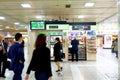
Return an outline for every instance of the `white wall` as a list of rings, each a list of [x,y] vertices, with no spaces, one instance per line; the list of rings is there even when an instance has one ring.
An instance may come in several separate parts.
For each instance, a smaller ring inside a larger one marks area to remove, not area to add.
[[[98,22],[99,29],[98,27],[99,31],[109,32],[108,33],[112,32],[114,34],[115,33],[116,34],[117,32],[117,35],[119,30],[118,25],[118,14],[115,15],[99,23]]]

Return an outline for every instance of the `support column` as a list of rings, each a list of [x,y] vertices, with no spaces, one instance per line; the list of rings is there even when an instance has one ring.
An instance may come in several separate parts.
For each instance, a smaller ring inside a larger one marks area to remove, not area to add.
[[[118,26],[119,30],[118,39],[118,58],[119,56],[118,63],[118,69],[119,73],[118,71],[119,75],[118,76],[120,80],[120,0],[118,0]]]

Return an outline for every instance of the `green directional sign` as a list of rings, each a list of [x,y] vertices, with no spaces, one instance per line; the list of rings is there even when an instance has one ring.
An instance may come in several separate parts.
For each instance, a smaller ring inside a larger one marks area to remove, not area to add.
[[[46,36],[46,32],[38,32],[38,34],[45,34]]]
[[[41,30],[45,29],[45,22],[43,21],[31,21],[31,25],[30,23],[31,29],[43,29]]]

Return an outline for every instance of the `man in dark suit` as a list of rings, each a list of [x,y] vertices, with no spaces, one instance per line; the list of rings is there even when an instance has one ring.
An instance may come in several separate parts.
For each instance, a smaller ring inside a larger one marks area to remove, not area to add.
[[[22,42],[23,42],[22,34],[20,33],[16,33],[15,35],[15,39],[16,41],[10,48],[8,52],[8,58],[12,60],[11,61],[9,69],[13,71],[14,73],[13,79],[11,80],[22,80],[22,75],[21,77],[24,66],[25,59],[24,56],[24,47]]]
[[[71,41],[72,49],[72,61],[74,61],[74,53],[76,57],[76,61],[78,61],[78,49],[79,41],[75,38]]]

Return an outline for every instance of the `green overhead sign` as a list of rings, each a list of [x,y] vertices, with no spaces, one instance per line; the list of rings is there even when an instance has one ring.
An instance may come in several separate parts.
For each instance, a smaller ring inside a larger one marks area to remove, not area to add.
[[[46,32],[38,32],[38,34],[45,34],[46,36]]]
[[[91,25],[91,30],[98,30],[99,29],[98,25]]]

